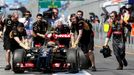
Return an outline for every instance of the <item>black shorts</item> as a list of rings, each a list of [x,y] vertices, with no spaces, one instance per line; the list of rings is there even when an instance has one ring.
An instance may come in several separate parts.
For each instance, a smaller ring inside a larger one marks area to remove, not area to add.
[[[91,39],[85,42],[87,43],[79,43],[78,45],[82,50],[84,53],[88,53],[90,49],[92,52],[94,49],[94,38],[92,37],[93,38],[89,38]]]
[[[3,45],[4,49],[4,50],[8,50],[11,49],[11,42],[9,41],[11,41],[9,37],[8,36],[4,36],[3,44],[4,43]]]

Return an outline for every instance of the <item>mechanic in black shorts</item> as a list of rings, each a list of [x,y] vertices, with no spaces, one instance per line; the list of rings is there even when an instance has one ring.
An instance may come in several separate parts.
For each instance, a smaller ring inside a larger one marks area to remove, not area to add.
[[[10,51],[11,47],[10,44],[11,46],[9,34],[13,29],[15,29],[18,24],[19,24],[18,17],[19,16],[18,13],[14,13],[6,19],[4,21],[4,29],[5,27],[4,31],[5,29],[4,34],[4,41],[3,39],[4,44],[4,46],[3,44],[5,51],[6,49],[6,64],[7,64],[5,68],[5,70],[10,70],[11,68],[10,59],[11,55],[10,57]]]
[[[33,35],[34,37],[33,38],[34,46],[38,44],[42,46],[44,44],[45,40],[44,38],[39,35],[45,35],[46,32],[48,28],[48,24],[46,20],[43,20],[43,18],[42,14],[37,14],[36,19],[37,17],[37,21],[33,24]]]
[[[84,24],[86,23],[75,14],[71,14],[70,19],[71,23],[72,21],[71,27],[71,31],[72,37],[71,38],[72,48],[75,48],[77,45],[82,49],[86,56],[88,56],[91,61],[92,65],[91,69],[92,71],[96,71],[95,63],[93,49],[94,51],[94,35],[92,30],[92,26],[86,25]],[[81,12],[82,17],[83,16],[83,12],[81,11],[80,10],[79,15]],[[75,34],[76,32],[77,34]],[[75,36],[77,35],[77,37]],[[77,13],[78,15],[78,12]]]
[[[23,23],[19,23],[16,28],[17,29],[13,29],[10,33],[9,36],[11,40],[10,43],[11,41],[11,51],[13,52],[17,49],[22,49],[22,48],[26,50],[29,50],[30,48],[28,44],[28,41],[26,35],[27,37],[26,31],[24,27]]]

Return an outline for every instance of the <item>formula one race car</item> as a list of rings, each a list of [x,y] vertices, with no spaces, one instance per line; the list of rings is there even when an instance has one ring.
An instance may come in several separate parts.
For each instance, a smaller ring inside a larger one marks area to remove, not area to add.
[[[13,67],[13,71],[16,73],[24,73],[25,70],[29,70],[42,72],[46,72],[63,71],[67,71],[72,73],[76,73],[79,72],[80,69],[84,69],[89,68],[90,65],[91,67],[91,63],[88,60],[83,53],[80,48],[69,48],[65,47],[66,45],[62,43],[62,45],[60,44],[59,39],[69,40],[67,41],[69,42],[71,35],[69,34],[57,34],[51,33],[53,34],[49,34],[45,35],[48,41],[47,41],[46,45],[41,47],[38,44],[36,47],[29,50],[19,49],[15,50],[13,54],[13,61],[12,65]]]

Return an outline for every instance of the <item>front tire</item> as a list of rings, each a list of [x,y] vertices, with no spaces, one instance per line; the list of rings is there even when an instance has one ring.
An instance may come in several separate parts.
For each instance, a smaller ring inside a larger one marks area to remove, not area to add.
[[[87,68],[91,67],[91,65],[92,65],[90,60],[83,52],[79,47],[77,50],[79,58],[79,61],[80,69],[89,69]]]
[[[26,54],[25,50],[23,49],[17,49],[13,52],[13,56],[12,63],[14,73],[24,73],[24,69],[21,69],[20,64],[18,67],[17,63],[24,63],[25,54]]]

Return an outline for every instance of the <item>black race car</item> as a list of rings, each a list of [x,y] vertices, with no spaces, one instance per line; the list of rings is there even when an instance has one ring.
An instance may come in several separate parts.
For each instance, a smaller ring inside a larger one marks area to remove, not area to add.
[[[29,50],[19,49],[15,50],[13,54],[13,62],[12,60],[13,71],[16,73],[24,73],[25,70],[39,71],[46,72],[63,71],[67,71],[72,73],[76,73],[79,72],[80,69],[84,69],[89,68],[90,65],[91,67],[91,63],[88,60],[83,53],[80,48],[72,48],[64,47],[67,45],[63,44],[61,45],[59,41],[58,40],[62,38],[67,39],[69,42],[68,38],[69,40],[71,36],[70,34],[59,34],[51,33],[44,36],[47,38],[47,42],[45,46],[42,46],[36,45],[36,47]]]

